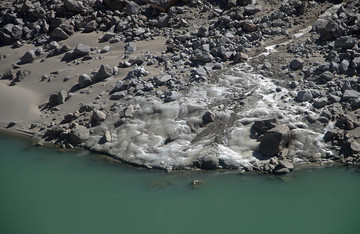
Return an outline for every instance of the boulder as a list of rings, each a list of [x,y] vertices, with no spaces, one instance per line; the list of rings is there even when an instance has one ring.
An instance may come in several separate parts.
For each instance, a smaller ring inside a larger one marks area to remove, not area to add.
[[[130,42],[126,44],[125,47],[125,55],[129,55],[134,53],[136,51],[136,47],[134,42]]]
[[[345,90],[344,94],[343,92],[342,100],[345,101],[351,100],[355,99],[359,97],[359,93],[357,91],[353,90]]]
[[[109,46],[104,46],[101,51],[101,53],[106,53],[110,51],[111,47]]]
[[[78,80],[79,84],[79,87],[82,88],[89,86],[92,82],[92,80],[90,76],[86,74],[81,74],[83,75],[80,75]]]
[[[245,31],[252,32],[256,31],[257,29],[256,25],[252,23],[244,23],[243,26],[242,26]]]
[[[108,131],[106,131],[102,137],[101,142],[103,143],[110,142],[112,139],[111,133]]]
[[[61,91],[51,94],[49,98],[49,106],[54,106],[65,103],[67,96],[67,92],[65,90],[61,90]]]
[[[55,39],[62,40],[68,39],[69,37],[69,35],[62,29],[63,28],[57,27],[52,31],[51,36],[52,37]]]
[[[78,44],[74,50],[74,54],[80,57],[82,57],[90,53],[90,49],[89,47],[85,45],[80,43],[81,44]]]
[[[275,119],[265,119],[267,120],[263,120],[255,121],[253,125],[254,128],[262,132],[265,132],[277,126],[276,125],[277,120]]]
[[[297,70],[301,68],[302,68],[303,64],[304,64],[304,60],[300,58],[297,58],[293,59],[290,63],[290,68],[293,70]]]
[[[92,20],[86,24],[85,27],[85,32],[92,32],[97,29],[98,25],[99,24],[95,21],[97,20]]]
[[[104,1],[107,5],[110,8],[114,10],[117,10],[122,11],[126,5],[127,3],[127,1],[125,0],[104,0]]]
[[[140,8],[139,5],[132,1],[129,1],[126,7],[125,11],[127,15],[136,15],[140,12]]]
[[[105,79],[113,75],[113,67],[112,69],[109,65],[105,64],[106,65],[101,65],[101,66],[94,78],[94,81],[97,82],[103,81]]]
[[[118,91],[120,92],[116,92],[111,95],[110,100],[118,100],[126,96],[127,95],[127,91]]]
[[[23,63],[24,64],[33,62],[35,60],[36,56],[35,52],[32,50],[27,51],[23,56],[22,56],[20,60],[22,64]]]
[[[200,163],[200,168],[203,169],[208,170],[212,170],[217,169],[219,162],[218,158],[216,156],[212,155],[208,155],[208,156],[203,157]]]
[[[207,124],[215,121],[215,114],[211,112],[209,112],[209,111],[205,113],[202,118],[203,124]]]
[[[327,105],[328,104],[328,100],[327,97],[320,97],[322,98],[318,98],[314,100],[313,106],[316,108],[321,108]]]
[[[65,8],[70,11],[77,13],[81,12],[82,11],[84,7],[82,1],[69,0],[65,0],[64,3]]]
[[[162,12],[164,12],[168,11],[171,6],[175,5],[178,1],[179,0],[141,0],[143,1],[151,4],[152,8],[156,9]]]
[[[335,41],[335,47],[340,47],[344,49],[350,49],[354,47],[358,42],[358,39],[354,37],[351,37],[346,36],[338,38]]]
[[[301,102],[308,101],[312,99],[313,97],[312,92],[309,90],[302,90],[298,92],[297,95],[296,99]]]
[[[257,13],[261,11],[262,10],[262,6],[253,4],[248,4],[250,5],[245,6],[245,13],[252,15]]]
[[[88,139],[89,139],[90,135],[90,131],[85,127],[80,125],[76,125],[71,131],[69,135],[69,140],[70,138],[71,143],[75,145],[80,144],[84,142]]]
[[[58,92],[57,95],[57,104],[61,104],[65,103],[67,96],[67,92],[64,90],[62,90]]]
[[[92,118],[93,116],[93,119],[97,122],[102,122],[106,119],[107,115],[103,112],[99,110],[94,110],[93,113]]]
[[[247,54],[240,52],[239,52],[235,54],[234,58],[234,62],[244,62],[248,61],[248,57],[249,58]]]
[[[277,174],[287,174],[291,172],[294,168],[293,164],[288,160],[279,160],[279,164],[275,167],[274,173]]]
[[[284,149],[289,141],[290,136],[290,132],[289,128],[285,125],[279,125],[274,128],[271,129],[264,133],[264,135],[259,146],[259,149],[260,153],[266,156],[274,156],[279,153],[282,149]]]

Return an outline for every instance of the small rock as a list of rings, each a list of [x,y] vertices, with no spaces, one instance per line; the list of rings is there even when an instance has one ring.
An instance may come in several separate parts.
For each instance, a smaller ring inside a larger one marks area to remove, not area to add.
[[[125,11],[127,15],[137,15],[139,13],[140,9],[139,5],[137,4],[133,1],[129,1],[127,5],[126,4],[126,9]]]

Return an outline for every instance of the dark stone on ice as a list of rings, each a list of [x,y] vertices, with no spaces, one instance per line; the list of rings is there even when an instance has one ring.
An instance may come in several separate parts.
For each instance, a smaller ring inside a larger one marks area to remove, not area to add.
[[[282,149],[286,147],[286,146],[289,141],[290,135],[290,131],[288,127],[284,125],[279,125],[272,129],[271,129],[264,133],[264,135],[259,146],[259,149],[260,153],[266,156],[273,156],[280,152]]]

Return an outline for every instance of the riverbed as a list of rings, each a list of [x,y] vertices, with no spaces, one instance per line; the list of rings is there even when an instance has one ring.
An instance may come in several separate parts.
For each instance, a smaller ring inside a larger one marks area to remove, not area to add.
[[[54,233],[216,233],[358,233],[360,226],[358,219],[360,212],[360,172],[358,168],[335,167],[327,168],[299,169],[284,177],[260,175],[242,175],[236,172],[224,171],[183,171],[167,173],[162,171],[135,168],[124,165],[104,157],[83,151],[63,152],[53,149],[31,147],[28,141],[5,137],[0,137],[0,184],[1,188],[0,199],[0,233]],[[201,181],[196,187],[191,184],[194,180]]]

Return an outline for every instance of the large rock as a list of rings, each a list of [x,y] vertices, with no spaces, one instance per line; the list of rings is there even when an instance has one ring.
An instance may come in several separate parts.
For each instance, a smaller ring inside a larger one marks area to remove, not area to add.
[[[262,9],[263,8],[259,5],[251,4],[248,5],[244,7],[246,8],[244,8],[246,13],[251,15],[256,14],[256,13],[261,11]]]
[[[341,37],[335,40],[335,47],[340,47],[344,49],[350,49],[354,47],[358,42],[358,39],[354,37],[353,37],[343,36],[345,37]]]
[[[214,59],[214,57],[209,53],[204,52],[196,54],[195,58],[194,60],[198,62],[208,63],[213,61]]]
[[[90,136],[90,131],[85,127],[80,125],[76,125],[71,131],[69,135],[69,140],[70,138],[71,143],[76,144],[74,145],[80,144],[86,141]]]
[[[109,65],[105,64],[106,65],[101,65],[100,69],[99,70],[95,76],[94,79],[95,82],[99,82],[102,81],[107,78],[113,75],[113,67],[112,69]]]
[[[82,3],[82,1],[69,0],[65,0],[64,3],[65,8],[70,11],[74,11],[72,12],[78,13],[82,11],[84,7]]]
[[[302,68],[303,64],[304,64],[304,60],[300,58],[297,58],[293,59],[290,63],[290,68],[293,70],[297,70],[301,68]]]
[[[61,91],[51,94],[49,98],[49,104],[50,106],[54,106],[65,103],[67,96],[67,92],[65,90],[61,90]]]
[[[34,61],[36,57],[35,52],[32,50],[27,51],[23,56],[22,56],[20,60],[22,64],[23,63],[26,64],[26,63],[30,63]]]
[[[163,12],[168,11],[171,6],[175,5],[178,1],[179,0],[142,0],[143,2],[150,3],[152,7],[153,8]]]
[[[51,36],[52,37],[55,39],[62,40],[68,39],[69,37],[69,35],[62,29],[63,28],[57,27],[52,31]]]
[[[127,4],[126,9],[127,10],[125,10],[128,15],[136,15],[140,12],[140,8],[139,5],[132,1],[131,1]]]
[[[290,136],[290,132],[289,128],[285,125],[279,125],[271,129],[264,133],[264,135],[259,146],[259,149],[260,153],[266,156],[274,156],[287,146],[286,145],[289,141]]]
[[[104,0],[104,1],[108,6],[109,7],[114,10],[117,10],[122,11],[126,5],[127,3],[127,1],[125,0]]]
[[[79,87],[82,88],[86,87],[90,85],[92,81],[90,76],[86,74],[81,74],[83,75],[80,75],[78,80],[79,84]]]
[[[102,122],[106,119],[107,115],[103,112],[99,110],[94,110],[93,115],[92,114],[93,119],[97,122]]]
[[[81,44],[78,44],[74,51],[74,52],[76,55],[81,57],[86,55],[90,53],[90,49],[89,47],[85,45],[80,43]]]
[[[312,92],[309,90],[302,90],[298,92],[296,99],[301,102],[308,101],[312,99],[313,97]]]

